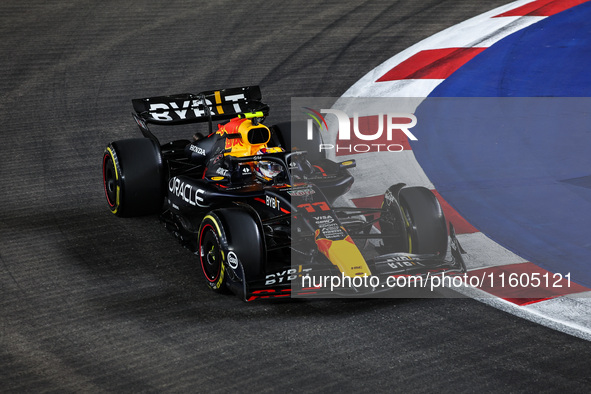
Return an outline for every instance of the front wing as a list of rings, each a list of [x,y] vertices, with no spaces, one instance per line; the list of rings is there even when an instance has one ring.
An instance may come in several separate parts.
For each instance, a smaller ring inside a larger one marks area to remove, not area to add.
[[[246,302],[259,299],[290,298],[318,298],[371,296],[398,288],[433,288],[430,282],[435,278],[459,276],[466,273],[466,266],[462,256],[465,252],[461,246],[456,236],[453,226],[450,222],[450,255],[448,259],[433,255],[423,255],[403,253],[390,253],[367,260],[372,273],[371,277],[360,277],[350,278],[345,276],[333,267],[315,265],[293,265],[280,272],[267,275],[264,280],[258,280],[243,284],[240,293]]]

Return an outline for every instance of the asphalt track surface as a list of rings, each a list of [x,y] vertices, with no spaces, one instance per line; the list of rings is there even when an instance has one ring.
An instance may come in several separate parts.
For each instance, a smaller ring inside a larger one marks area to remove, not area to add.
[[[131,118],[130,98],[257,84],[273,110],[268,122],[288,120],[291,96],[339,96],[361,76],[391,56],[423,38],[504,3],[475,1],[321,2],[294,4],[286,2],[213,2],[203,5],[192,2],[80,2],[4,1],[0,4],[2,145],[0,186],[3,208],[0,212],[0,391],[5,392],[133,392],[322,391],[428,391],[543,392],[563,390],[589,392],[590,343],[512,316],[470,299],[380,299],[245,303],[233,297],[215,295],[204,286],[193,254],[182,248],[154,218],[119,220],[107,211],[101,183],[100,157],[107,142],[140,135]]]

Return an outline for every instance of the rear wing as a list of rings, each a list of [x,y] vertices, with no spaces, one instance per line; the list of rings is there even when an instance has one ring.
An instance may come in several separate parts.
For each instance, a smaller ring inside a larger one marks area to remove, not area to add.
[[[261,101],[262,96],[259,86],[249,86],[211,91],[206,91],[196,94],[189,93],[166,96],[159,96],[132,100],[136,121],[142,127],[139,121],[152,124],[169,125],[190,123],[231,119],[240,116],[249,116],[263,117],[268,115],[269,107]]]

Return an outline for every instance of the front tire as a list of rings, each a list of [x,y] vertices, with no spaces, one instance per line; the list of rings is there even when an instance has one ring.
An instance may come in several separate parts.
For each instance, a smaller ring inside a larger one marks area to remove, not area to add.
[[[199,231],[199,255],[201,268],[209,288],[217,292],[227,292],[227,275],[224,263],[228,255],[228,250],[226,242],[225,232],[216,213],[210,213],[203,218]]]
[[[435,196],[429,189],[422,187],[409,187],[401,190],[400,195],[400,203],[406,228],[408,241],[408,252],[416,254],[435,254],[442,257],[446,256],[447,250],[448,236],[445,216],[439,202]]]
[[[228,292],[228,288],[232,287],[236,293],[240,292],[248,282],[262,278],[263,270],[266,260],[266,250],[264,242],[264,235],[260,221],[254,212],[240,207],[228,207],[214,210],[205,215],[201,223],[198,235],[200,265],[208,287],[217,292]]]
[[[445,257],[447,250],[448,236],[446,222],[442,209],[436,197],[429,189],[422,187],[410,187],[404,188],[402,183],[389,188],[385,195],[382,207],[383,212],[380,221],[381,232],[384,236],[383,243],[386,252],[400,252],[414,254],[434,254],[441,257]]]

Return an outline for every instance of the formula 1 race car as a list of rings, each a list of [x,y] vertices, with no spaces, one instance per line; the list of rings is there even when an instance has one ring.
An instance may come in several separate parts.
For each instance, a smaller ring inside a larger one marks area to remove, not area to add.
[[[158,214],[165,225],[181,242],[198,256],[198,266],[210,288],[218,292],[233,292],[244,300],[305,295],[329,295],[326,286],[304,286],[302,278],[335,276],[352,278],[412,276],[418,278],[447,274],[463,274],[466,269],[461,255],[463,251],[450,224],[449,231],[439,202],[428,189],[397,184],[386,189],[381,208],[335,207],[333,203],[350,189],[354,179],[348,170],[356,166],[354,160],[334,162],[317,149],[322,141],[320,130],[315,129],[312,140],[304,139],[305,132],[297,122],[285,122],[268,127],[262,124],[270,109],[262,100],[258,85],[191,94],[164,96],[132,100],[135,112],[133,116],[144,137],[114,141],[107,146],[103,156],[103,183],[109,208],[115,215],[123,217]],[[176,125],[207,121],[209,128],[208,135],[196,134],[192,140],[176,140],[162,144],[147,125]],[[388,288],[383,286],[353,286],[349,284],[329,292],[344,295],[371,294]],[[215,131],[213,122],[226,121],[218,124]]]

